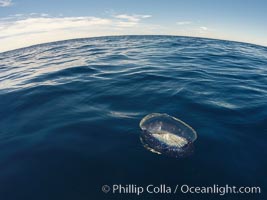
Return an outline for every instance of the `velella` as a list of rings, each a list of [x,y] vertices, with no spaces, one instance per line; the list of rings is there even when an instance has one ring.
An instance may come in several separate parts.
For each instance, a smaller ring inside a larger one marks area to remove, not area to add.
[[[142,131],[140,137],[140,139],[144,147],[152,152],[169,156],[174,157],[184,157],[188,156],[192,154],[194,150],[193,142],[197,139],[197,134],[195,130],[190,126],[181,120],[167,114],[156,113],[152,113],[144,117],[140,122],[140,127]]]

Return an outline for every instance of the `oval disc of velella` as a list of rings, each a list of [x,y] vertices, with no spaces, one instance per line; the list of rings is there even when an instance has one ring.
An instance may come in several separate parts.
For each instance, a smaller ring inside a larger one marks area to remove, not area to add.
[[[185,157],[192,154],[194,149],[193,142],[197,139],[197,135],[195,130],[190,126],[184,122],[178,119],[167,114],[153,113],[146,116],[142,119],[140,123],[140,127],[142,130],[140,137],[140,139],[145,148],[155,153],[167,155],[173,157]]]

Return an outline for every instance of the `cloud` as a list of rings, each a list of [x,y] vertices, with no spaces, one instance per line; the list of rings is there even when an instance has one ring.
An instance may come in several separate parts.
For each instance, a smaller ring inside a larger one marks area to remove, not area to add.
[[[10,0],[0,0],[0,7],[7,7],[13,5],[13,2]]]
[[[30,17],[25,19],[21,19],[14,21],[10,22],[6,22],[0,23],[0,38],[10,37],[15,36],[21,34],[26,34],[38,32],[43,32],[59,30],[76,28],[87,27],[98,25],[106,25],[111,23],[111,21],[112,20],[93,17],[51,17],[53,18],[39,16],[41,17]]]
[[[122,14],[113,16],[115,19],[119,19],[120,20],[116,22],[116,25],[120,27],[130,27],[135,26],[143,19],[149,18],[152,16],[150,15],[133,15]]]
[[[192,23],[191,21],[180,21],[175,23],[178,25],[188,25]]]
[[[48,17],[50,15],[46,13],[42,13],[41,16],[44,17]]]
[[[203,26],[199,28],[201,31],[207,31],[209,29],[207,27]]]
[[[116,15],[113,17],[120,19],[124,19],[128,21],[137,22],[141,20],[142,19],[149,18],[152,16],[150,15],[132,15],[122,14],[120,15]]]
[[[150,15],[128,15],[124,14],[103,18],[91,16],[70,17],[58,16],[51,16],[45,13],[40,14],[34,13],[27,14],[29,15],[21,14],[11,15],[4,18],[0,18],[0,52],[41,43],[49,42],[68,39],[87,37],[109,35],[138,34],[138,33],[143,34],[150,33],[151,29],[144,29],[145,25],[140,20],[150,17]]]

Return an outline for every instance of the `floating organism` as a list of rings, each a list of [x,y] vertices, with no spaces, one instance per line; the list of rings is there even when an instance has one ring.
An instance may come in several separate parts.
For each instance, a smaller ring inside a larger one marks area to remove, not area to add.
[[[167,114],[153,113],[146,116],[142,119],[140,123],[140,127],[142,131],[140,139],[143,144],[145,148],[155,153],[162,154],[174,157],[184,157],[192,154],[194,149],[193,142],[197,139],[197,135],[195,130],[184,122],[178,119]]]

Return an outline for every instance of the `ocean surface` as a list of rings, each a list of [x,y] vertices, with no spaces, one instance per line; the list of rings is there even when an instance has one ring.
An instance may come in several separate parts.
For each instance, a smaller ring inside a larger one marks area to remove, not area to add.
[[[161,36],[118,36],[81,39],[44,44],[2,53],[0,53],[0,200],[81,200],[126,199],[137,197],[141,199],[219,199],[267,199],[267,47],[235,42],[187,37]],[[169,114],[182,120],[197,130],[198,138],[194,143],[195,149],[194,154],[186,158],[179,159],[153,153],[144,148],[139,138],[140,134],[139,122],[145,115],[156,112]],[[216,194],[144,194],[140,195],[132,194],[105,193],[101,191],[102,184],[112,186],[113,184],[145,186],[152,184],[157,187],[161,184],[172,187],[185,184],[192,186],[212,186],[216,184],[220,186],[261,186],[261,194],[227,194],[223,196]]]

